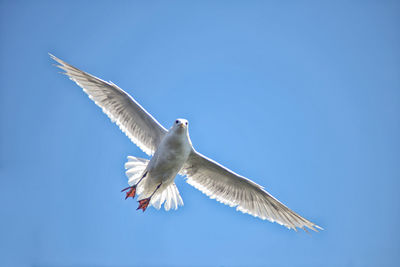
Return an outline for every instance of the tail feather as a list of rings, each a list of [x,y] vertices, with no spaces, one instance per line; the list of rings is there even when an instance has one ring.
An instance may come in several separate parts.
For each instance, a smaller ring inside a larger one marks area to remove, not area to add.
[[[146,168],[149,160],[145,159],[143,159],[131,156],[128,156],[128,162],[125,163],[125,169],[127,169],[126,174],[129,180],[128,181],[129,185],[131,186],[136,184],[142,176],[142,175]]]
[[[156,192],[152,198],[150,204],[156,208],[156,209],[160,209],[163,204],[166,211],[170,210],[172,208],[176,210],[179,206],[183,206],[183,201],[179,193],[179,191],[174,182],[166,186],[162,186],[160,191]],[[126,174],[128,178],[128,182],[130,186],[135,185],[142,177],[149,161],[150,160],[135,157],[131,156],[128,156],[128,162],[125,163]],[[144,181],[139,183],[137,191],[139,198],[144,189],[141,185],[145,185]]]
[[[160,193],[156,193],[152,198],[150,204],[156,208],[156,209],[160,209],[162,205],[163,203],[164,205],[164,209],[167,211],[171,209],[175,209],[176,210],[179,206],[183,206],[183,201],[180,195],[175,183],[172,183],[165,188]]]

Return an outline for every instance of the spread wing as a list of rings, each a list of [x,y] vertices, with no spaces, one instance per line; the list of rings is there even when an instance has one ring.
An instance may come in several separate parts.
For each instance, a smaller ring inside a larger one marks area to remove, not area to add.
[[[73,81],[82,88],[85,93],[95,102],[112,121],[116,123],[119,127],[130,139],[134,143],[148,155],[153,155],[164,134],[168,131],[160,124],[126,92],[111,82],[106,82],[67,63],[50,54],[51,58],[59,63],[58,67],[64,70],[66,75]]]
[[[237,210],[247,213],[264,220],[267,219],[272,222],[276,222],[289,228],[297,231],[297,227],[306,231],[306,227],[316,231],[322,228],[302,217],[284,205],[263,189],[263,187],[250,180],[235,173],[214,161],[193,150],[181,173],[187,176],[187,182],[211,198],[232,207],[236,207]]]

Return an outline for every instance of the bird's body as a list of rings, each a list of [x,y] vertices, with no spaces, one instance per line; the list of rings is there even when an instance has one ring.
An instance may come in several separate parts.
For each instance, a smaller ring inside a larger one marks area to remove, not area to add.
[[[125,198],[138,196],[140,209],[144,210],[150,205],[158,209],[163,205],[166,210],[183,205],[182,199],[174,182],[175,176],[179,174],[186,177],[188,183],[207,195],[211,198],[237,209],[242,212],[283,225],[291,229],[302,228],[306,231],[306,227],[315,231],[322,228],[302,217],[276,199],[261,186],[250,180],[234,172],[201,154],[194,149],[189,136],[187,119],[177,119],[168,131],[159,123],[127,93],[113,83],[104,81],[94,76],[80,70],[50,54],[53,59],[59,63],[58,67],[64,70],[66,75],[80,86],[88,95],[120,128],[127,136],[147,154],[153,157],[149,160],[128,156],[128,161],[125,165],[128,182],[130,186],[122,191],[129,190]]]
[[[189,136],[187,128],[187,121],[182,119],[178,119],[162,139],[153,156],[144,170],[146,176],[143,180],[143,184],[142,189],[139,190],[140,194],[139,199],[146,198],[150,196],[156,189],[158,185],[161,185],[157,192],[161,193],[169,186],[173,183],[176,176],[187,160],[193,148]]]

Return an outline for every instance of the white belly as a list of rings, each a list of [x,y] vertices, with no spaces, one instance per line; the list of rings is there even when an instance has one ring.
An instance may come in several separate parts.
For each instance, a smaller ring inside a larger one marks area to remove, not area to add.
[[[161,142],[156,152],[150,161],[147,168],[149,178],[148,176],[149,187],[157,186],[161,183],[164,185],[161,187],[167,186],[174,181],[174,179],[186,161],[192,149],[190,142],[186,134],[185,135],[173,134],[167,134]]]

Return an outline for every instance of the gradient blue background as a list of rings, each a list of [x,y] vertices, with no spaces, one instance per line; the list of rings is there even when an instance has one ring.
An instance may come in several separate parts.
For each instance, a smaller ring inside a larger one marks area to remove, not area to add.
[[[261,1],[103,1],[25,1],[0,1],[1,44],[0,49],[0,201],[1,205],[0,236],[0,266],[66,267],[76,266],[398,266],[400,259],[400,181],[399,147],[400,125],[400,5],[398,1],[337,1],[330,3],[311,1],[281,3]],[[137,202],[124,200],[120,190],[127,185],[123,167],[127,155],[145,156],[86,96],[75,84],[59,73],[48,56],[49,52],[94,75],[114,82],[127,91],[164,125],[169,127],[178,116],[191,121],[190,132],[195,148],[208,156],[263,185],[275,196],[300,214],[324,227],[325,231],[311,235],[290,231],[279,225],[256,219],[209,199],[178,177],[176,181],[185,203],[184,207],[172,212],[150,208],[144,213],[136,211]]]

